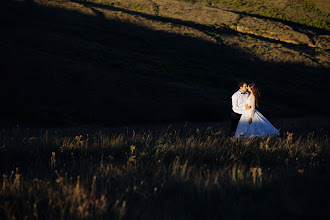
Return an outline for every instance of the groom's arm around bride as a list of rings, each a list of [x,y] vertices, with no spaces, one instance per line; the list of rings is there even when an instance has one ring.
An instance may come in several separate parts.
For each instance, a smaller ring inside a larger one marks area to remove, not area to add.
[[[238,88],[239,90],[232,95],[232,102],[231,121],[231,132],[233,133],[235,132],[239,121],[242,114],[245,109],[250,109],[251,107],[247,105],[245,105],[246,100],[249,95],[249,94],[247,91],[247,83],[243,81],[240,81],[238,84]]]

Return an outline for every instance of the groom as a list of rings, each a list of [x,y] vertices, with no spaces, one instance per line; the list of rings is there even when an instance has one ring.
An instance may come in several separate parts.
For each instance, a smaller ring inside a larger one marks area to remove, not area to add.
[[[241,116],[244,110],[249,109],[252,107],[245,104],[247,97],[248,99],[249,93],[247,90],[247,83],[243,81],[238,82],[238,86],[239,90],[232,95],[232,103],[231,122],[231,132],[234,133],[236,133],[235,132]]]

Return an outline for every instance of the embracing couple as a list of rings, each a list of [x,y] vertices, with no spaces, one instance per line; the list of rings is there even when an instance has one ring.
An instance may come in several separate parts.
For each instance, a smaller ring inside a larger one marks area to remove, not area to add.
[[[232,102],[231,125],[231,132],[234,133],[235,131],[234,138],[244,138],[263,137],[279,135],[279,131],[256,109],[260,96],[258,89],[254,83],[248,84],[242,80],[238,85],[239,90],[232,95]]]

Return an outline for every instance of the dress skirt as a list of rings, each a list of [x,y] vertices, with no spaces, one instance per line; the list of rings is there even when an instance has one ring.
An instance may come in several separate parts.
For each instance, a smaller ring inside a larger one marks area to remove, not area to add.
[[[256,109],[252,119],[252,123],[250,124],[249,125],[248,121],[251,115],[249,110],[245,110],[241,116],[234,137],[237,138],[247,138],[260,137],[277,136],[279,135],[279,131],[257,110]]]

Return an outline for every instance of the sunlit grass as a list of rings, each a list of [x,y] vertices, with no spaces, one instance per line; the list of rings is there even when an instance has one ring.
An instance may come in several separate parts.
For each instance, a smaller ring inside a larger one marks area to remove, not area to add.
[[[273,190],[285,197],[295,192],[289,192],[297,178],[303,177],[312,182],[315,175],[319,177],[321,171],[328,172],[329,166],[329,140],[326,134],[320,135],[309,134],[304,136],[288,133],[280,137],[245,140],[234,140],[222,130],[217,130],[210,128],[198,130],[189,128],[159,130],[103,130],[95,131],[91,130],[25,131],[1,131],[1,166],[0,215],[8,219],[39,218],[87,218],[104,217],[127,218],[136,217],[145,212],[153,216],[160,216],[162,212],[170,211],[170,205],[162,198],[168,196],[173,199],[202,197],[210,206],[204,210],[213,211],[211,204],[219,200],[223,201],[219,207],[225,208],[226,202],[244,207],[237,198],[241,191],[247,191],[250,196],[262,191],[267,199],[271,199]],[[315,192],[308,190],[304,192],[306,199]],[[188,203],[193,207],[199,205],[198,201]],[[177,215],[187,215],[186,211],[182,210]],[[251,205],[259,206],[250,200]]]

